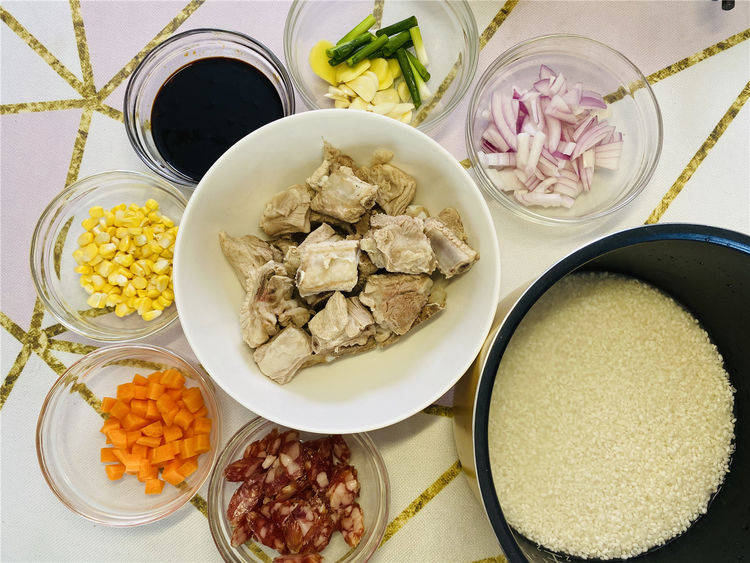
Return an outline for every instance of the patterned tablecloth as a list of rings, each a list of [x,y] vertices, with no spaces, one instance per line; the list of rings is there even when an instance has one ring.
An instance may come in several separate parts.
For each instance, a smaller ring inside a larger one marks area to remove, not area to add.
[[[92,524],[68,511],[49,491],[38,468],[34,445],[35,422],[46,391],[65,367],[97,346],[63,330],[36,299],[28,267],[28,247],[34,224],[49,199],[77,178],[108,169],[146,170],[127,142],[120,108],[127,77],[148,50],[176,31],[200,27],[226,28],[253,35],[282,57],[282,33],[289,2],[174,1],[8,1],[0,9],[1,194],[2,384],[0,391],[2,446],[1,473],[1,560],[218,560],[205,517],[205,491],[177,513],[157,523],[132,529],[114,529]],[[568,32],[591,36],[620,50],[648,75],[664,117],[664,143],[661,161],[648,187],[625,211],[588,229],[554,231],[522,222],[491,202],[501,248],[503,296],[543,272],[552,263],[595,237],[645,223],[672,221],[704,223],[750,233],[750,111],[745,103],[750,95],[750,2],[742,0],[730,11],[722,11],[718,1],[566,1],[510,0],[471,2],[482,40],[477,78],[497,55],[520,40],[545,33]],[[439,404],[395,426],[371,433],[387,463],[391,481],[390,522],[374,561],[447,561],[500,560],[500,549],[462,473],[452,442],[450,394]],[[463,139],[468,96],[433,136],[461,161],[467,157]],[[225,440],[254,415],[220,392],[225,418]],[[192,357],[179,324],[152,341]]]

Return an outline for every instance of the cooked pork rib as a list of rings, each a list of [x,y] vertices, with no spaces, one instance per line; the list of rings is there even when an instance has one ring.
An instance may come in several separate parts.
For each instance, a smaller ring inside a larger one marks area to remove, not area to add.
[[[291,326],[284,329],[272,339],[255,350],[253,357],[261,372],[274,381],[282,385],[291,381],[301,367],[313,355],[309,336],[304,330]]]
[[[430,217],[429,211],[422,205],[408,205],[404,213],[412,217],[419,218],[423,220]]]
[[[359,241],[343,241],[316,243],[304,246],[301,250],[301,262],[296,274],[296,280],[299,293],[303,297],[328,291],[349,291],[357,284],[358,271]]]
[[[375,321],[380,325],[398,335],[403,335],[409,330],[427,302],[429,293],[434,282],[426,275],[396,274],[379,274],[370,276],[367,281],[365,288],[359,296],[361,303],[368,306],[372,311]]]
[[[234,270],[243,287],[247,289],[247,278],[256,270],[269,261],[281,261],[282,257],[281,252],[275,247],[253,235],[246,235],[242,237],[233,237],[228,235],[223,231],[219,231],[219,240],[222,251]]]
[[[310,231],[310,204],[312,197],[311,191],[306,185],[294,185],[278,193],[269,200],[264,209],[260,225],[263,230],[270,236],[299,232],[305,233]]]
[[[308,180],[309,185],[317,191],[311,202],[311,208],[316,211],[350,223],[355,223],[369,209],[374,205],[378,187],[362,180],[356,176],[351,168],[347,166],[342,166],[337,170],[324,175],[319,174],[320,168]]]
[[[335,242],[343,239],[332,227],[325,223],[314,230],[297,246],[290,246],[287,250],[284,256],[283,262],[289,276],[294,277],[301,261],[301,253],[304,248],[312,244],[327,242]]]
[[[302,327],[310,319],[310,312],[303,304],[293,297],[294,281],[286,275],[286,271],[281,263],[270,261],[253,271],[247,280],[247,293],[240,310],[240,319],[243,341],[252,348],[256,348],[278,332],[278,323]]]
[[[414,197],[416,190],[416,180],[397,167],[387,163],[377,163],[366,169],[366,176],[369,182],[377,186],[376,203],[389,215],[402,215]]]
[[[460,215],[456,209],[451,207],[447,207],[441,211],[436,217],[445,224],[455,235],[465,243],[468,241]]]
[[[479,258],[478,253],[456,235],[447,225],[437,218],[428,218],[425,222],[425,227],[424,231],[428,238],[437,259],[437,266],[440,272],[447,278],[466,272]]]
[[[361,248],[366,251],[374,265],[390,272],[397,272],[413,274],[432,273],[436,266],[436,259],[429,241],[423,231],[423,220],[404,215],[394,217],[382,214],[376,214],[371,217],[371,229],[361,241]]]
[[[340,348],[355,345],[364,345],[374,331],[372,316],[356,297],[346,299],[341,292],[335,292],[328,300],[324,309],[317,313],[308,323],[308,327],[312,336],[312,348],[315,353],[330,351],[336,352]]]
[[[409,330],[413,330],[436,314],[445,309],[445,305],[446,297],[444,289],[436,284],[434,284],[427,302],[417,316]],[[402,337],[391,333],[387,333],[378,340],[381,347],[386,347],[394,343]],[[375,338],[378,339],[378,334]]]

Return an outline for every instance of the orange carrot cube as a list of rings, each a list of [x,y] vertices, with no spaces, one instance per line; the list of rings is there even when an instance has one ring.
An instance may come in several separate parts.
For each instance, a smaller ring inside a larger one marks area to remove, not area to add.
[[[136,444],[140,444],[149,448],[153,448],[158,447],[161,443],[161,439],[158,437],[142,436],[136,440]]]
[[[147,376],[147,378],[150,382],[154,382],[159,383],[162,376],[162,372],[154,372]]]
[[[106,435],[110,430],[116,429],[121,427],[120,421],[114,417],[110,417],[105,421],[100,429],[100,432]]]
[[[156,400],[165,392],[165,387],[159,383],[155,381],[149,381],[147,388],[147,398],[152,400]]]
[[[118,457],[114,453],[114,448],[108,448],[104,447],[106,448],[101,448],[100,453],[100,461],[103,463],[109,463],[118,462]]]
[[[126,402],[131,400],[134,398],[135,390],[135,386],[131,383],[125,383],[117,386],[117,399]]]
[[[163,435],[163,427],[161,421],[156,421],[142,428],[141,431],[145,436],[154,437],[159,437]]]
[[[211,419],[207,418],[196,418],[193,424],[193,429],[196,434],[209,434],[211,430],[212,424]]]
[[[162,492],[164,485],[164,481],[157,478],[153,478],[155,479],[150,479],[146,480],[145,487],[145,494],[159,494]]]
[[[164,436],[165,442],[170,442],[178,440],[182,438],[183,433],[180,427],[176,425],[172,425],[164,428]]]
[[[210,440],[208,434],[198,434],[190,439],[195,441],[195,453],[200,454],[210,451]]]
[[[177,390],[184,386],[185,380],[184,376],[176,369],[169,369],[164,371],[161,380],[161,384],[168,388]]]
[[[108,434],[107,434],[115,448],[125,450],[127,447],[127,438],[126,431],[120,428],[116,429],[111,429]]]
[[[181,465],[179,466],[178,470],[183,477],[186,478],[195,472],[198,468],[198,464],[197,459],[194,457],[181,461]]]
[[[140,430],[135,430],[133,431],[127,431],[126,433],[127,447],[129,448],[137,442],[137,441],[142,435]]]
[[[174,399],[168,394],[164,393],[156,400],[156,404],[159,411],[162,415],[175,409],[176,407],[176,403]]]
[[[144,385],[134,385],[134,399],[143,400],[147,399],[147,387]]]
[[[148,404],[147,400],[143,400],[133,399],[130,404],[131,408],[131,412],[136,415],[144,418],[146,417]]]
[[[123,475],[125,471],[125,465],[119,463],[110,465],[106,465],[105,468],[106,473],[109,480],[116,480],[120,479]]]
[[[175,486],[179,485],[185,478],[179,471],[179,467],[182,462],[180,461],[172,461],[167,464],[162,474],[162,478],[167,482]]]
[[[156,464],[174,459],[176,453],[171,442],[153,449],[151,460],[150,460],[152,464]]]
[[[101,402],[101,408],[102,412],[107,413],[111,412],[112,407],[116,401],[116,399],[111,397],[104,397]]]
[[[205,405],[204,406],[194,413],[193,414],[197,417],[205,417],[209,414]]]
[[[142,386],[147,385],[148,381],[149,380],[145,377],[141,375],[137,374],[135,374],[133,378],[133,384]]]
[[[168,389],[164,392],[167,394],[175,401],[175,406],[178,406],[177,401],[181,399],[181,389]]]
[[[190,426],[193,421],[194,417],[187,409],[180,409],[174,419],[174,423],[180,427],[185,430]]]
[[[142,444],[134,443],[131,448],[131,454],[135,456],[139,459],[147,459],[148,455],[149,447]]]
[[[174,422],[174,420],[179,411],[180,410],[176,407],[170,411],[166,413],[162,413],[162,417],[166,425],[172,425]]]
[[[110,415],[116,418],[121,419],[125,417],[130,411],[128,404],[118,399],[111,407],[110,411]]]
[[[148,422],[146,419],[131,412],[126,415],[122,420],[122,427],[127,430],[133,430],[142,428],[148,424]]]
[[[203,397],[199,388],[197,387],[193,387],[184,390],[182,399],[190,412],[195,413],[201,409],[204,405]]]

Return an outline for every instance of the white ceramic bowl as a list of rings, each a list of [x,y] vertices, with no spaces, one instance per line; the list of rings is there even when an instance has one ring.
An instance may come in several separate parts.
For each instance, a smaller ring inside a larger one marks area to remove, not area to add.
[[[332,109],[297,114],[269,124],[245,137],[225,153],[202,178],[183,216],[175,251],[174,284],[179,315],[186,336],[200,362],[222,388],[244,406],[263,417],[286,426],[317,433],[355,433],[391,425],[423,409],[449,390],[472,363],[490,329],[499,295],[500,267],[497,237],[487,204],[470,176],[454,158],[434,140],[410,126],[376,114]],[[233,235],[253,234],[264,236],[258,225],[264,204],[273,194],[305,179],[320,164],[324,138],[360,162],[368,163],[374,149],[385,146],[395,152],[394,163],[417,179],[416,201],[435,213],[450,205],[460,211],[471,243],[482,256],[472,269],[447,285],[447,309],[387,349],[376,350],[303,370],[285,387],[274,383],[259,371],[241,337],[238,314],[244,292],[219,247],[218,232],[222,229]]]

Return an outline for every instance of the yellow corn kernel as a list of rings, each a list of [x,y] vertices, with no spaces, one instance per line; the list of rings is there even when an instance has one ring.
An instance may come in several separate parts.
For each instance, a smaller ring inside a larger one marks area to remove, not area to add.
[[[103,226],[109,227],[110,226],[114,226],[114,221],[115,215],[110,210],[109,212],[105,212],[104,216],[102,217],[105,221]],[[101,223],[101,219],[100,220],[100,225]]]
[[[107,279],[108,283],[114,286],[126,286],[128,283],[128,278],[122,274],[118,272],[114,272],[109,275]]]
[[[128,297],[126,303],[127,305],[134,310],[136,309],[136,304],[135,302],[137,298],[135,297]]]
[[[92,283],[92,276],[86,275],[82,275],[79,279],[79,283],[82,287],[88,285]]]
[[[145,245],[139,248],[139,256],[142,258],[148,258],[152,256],[153,252],[149,245]]]
[[[164,297],[163,293],[153,302],[155,308],[157,303],[163,308],[167,308],[171,305],[172,301]]]
[[[101,255],[97,255],[95,258],[89,261],[89,266],[90,264],[93,268],[94,267],[103,261],[104,261],[104,259]]]
[[[152,230],[152,231],[155,234],[163,233],[167,230],[166,229],[164,225],[160,223],[160,224],[153,225]]]
[[[163,248],[161,249],[166,249],[170,247],[175,241],[174,237],[170,233],[165,233],[158,236],[157,239],[158,244]]]
[[[141,232],[141,233],[137,234],[133,237],[133,241],[136,247],[141,247],[147,244],[148,243],[148,239],[146,235]]]
[[[142,260],[138,260],[138,264],[142,267],[145,273],[145,276],[149,276],[152,273],[154,264],[151,260],[145,259],[140,259]]]
[[[155,224],[161,222],[161,214],[157,211],[151,211],[147,216],[150,221]]]
[[[165,275],[159,275],[154,281],[154,285],[157,290],[161,293],[167,290],[168,285],[170,280],[169,276]]]
[[[160,292],[157,289],[153,288],[149,288],[148,290],[147,288],[147,297],[152,300],[156,299],[160,296]]]
[[[127,228],[123,227],[116,227],[115,230],[116,236],[121,239],[129,235],[130,234]]]
[[[85,262],[89,262],[95,258],[99,252],[97,245],[93,243],[91,243],[83,247],[83,257]]]
[[[163,304],[160,304],[162,303],[157,300],[152,300],[152,309],[162,311],[164,308]]]
[[[113,263],[108,260],[102,260],[94,269],[99,275],[103,277],[107,277],[114,271],[115,267]]]
[[[130,203],[132,204],[128,205],[128,210],[131,211],[138,211],[142,208],[136,204],[134,203]]]
[[[73,257],[77,264],[81,265],[81,266],[85,264],[87,261],[85,257],[84,251],[81,249],[76,249],[72,254]]]
[[[164,225],[168,228],[170,228],[174,227],[174,222],[168,217],[164,215],[162,215],[162,221]]]
[[[93,268],[89,265],[84,264],[75,267],[74,270],[76,273],[89,275],[93,273]]]
[[[137,290],[137,296],[140,298],[146,298],[147,296],[147,290],[145,289],[141,289]]]
[[[102,245],[106,243],[109,243],[111,239],[110,235],[106,232],[101,232],[101,231],[95,235],[94,238],[94,242],[98,244],[98,245]]]
[[[106,243],[99,246],[98,252],[101,256],[107,259],[113,258],[118,248],[114,244],[110,243]]]
[[[97,291],[101,290],[104,286],[106,282],[104,278],[97,274],[95,274],[91,276],[91,283]]]
[[[118,250],[122,252],[127,252],[130,247],[131,243],[131,239],[129,235],[125,235],[124,237],[120,238],[119,242],[117,245]]]
[[[104,293],[97,292],[90,295],[86,302],[90,307],[97,308],[101,308],[105,307],[107,297],[108,296]]]
[[[154,254],[159,254],[165,249],[155,240],[151,240],[153,241],[149,242],[148,247]]]
[[[94,289],[93,285],[89,284],[87,284],[83,286],[83,289],[90,295],[94,294],[96,290]]]
[[[78,245],[82,247],[87,245],[93,242],[94,240],[94,235],[90,232],[88,231],[83,233],[77,238]]]
[[[145,203],[145,207],[150,210],[158,210],[159,206],[158,202],[153,199],[148,199]]]
[[[134,275],[130,270],[122,266],[116,270],[118,273],[125,276],[126,278],[130,280],[134,277]]]
[[[123,317],[128,315],[135,311],[131,308],[125,303],[121,302],[115,306],[115,314],[119,317]]]
[[[166,272],[170,265],[169,261],[163,258],[159,258],[153,265],[153,272],[158,274],[162,274]]]
[[[143,314],[148,312],[152,310],[151,300],[147,298],[141,298],[141,301],[137,308],[138,314],[142,316]]]
[[[142,318],[146,321],[150,321],[156,318],[161,315],[162,311],[160,310],[152,309],[152,310],[145,312],[141,314]]]
[[[105,304],[108,307],[114,307],[119,304],[123,302],[123,298],[120,294],[112,293],[107,296]]]
[[[118,210],[122,210],[122,211],[126,210],[127,206],[123,203],[124,204],[119,204],[111,209],[112,212],[114,212]]]
[[[89,209],[89,213],[90,217],[97,219],[103,216],[104,214],[104,209],[100,206],[94,206]]]
[[[137,289],[143,289],[147,287],[147,281],[144,277],[140,276],[135,276],[137,277],[134,277],[131,283]]]
[[[144,233],[143,232],[143,228],[141,227],[131,227],[126,229],[131,236],[133,236]]]
[[[108,226],[106,230],[107,233],[112,237],[116,236],[117,228],[113,226]]]
[[[131,254],[127,254],[123,252],[119,252],[113,257],[112,261],[124,267],[129,267],[133,264],[134,260],[133,256]]]
[[[161,258],[169,259],[173,258],[173,250],[174,246],[173,246],[168,249],[163,251],[160,255]]]
[[[122,292],[125,297],[131,298],[136,296],[136,289],[132,284],[132,282],[127,284],[124,288]]]
[[[101,290],[104,293],[108,294],[113,292],[115,288],[116,287],[108,283],[105,283]]]
[[[97,219],[89,217],[81,222],[82,226],[86,231],[90,231],[92,229],[96,226],[98,222]]]

